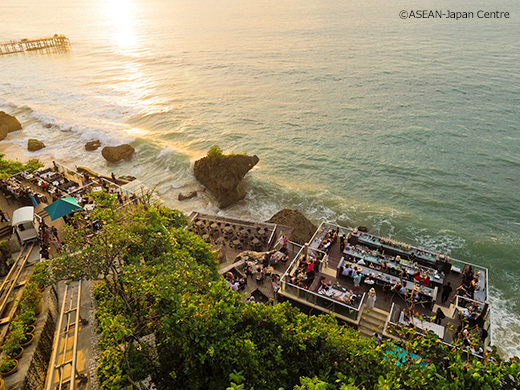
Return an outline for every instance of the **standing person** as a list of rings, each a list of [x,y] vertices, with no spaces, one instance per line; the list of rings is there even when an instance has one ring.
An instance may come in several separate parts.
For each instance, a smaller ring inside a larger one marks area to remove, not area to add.
[[[371,288],[368,293],[367,304],[367,310],[372,309],[374,308],[376,299],[377,299],[376,294],[376,292],[374,288]]]
[[[284,235],[282,237],[282,246],[288,250],[289,248],[289,242],[288,238]]]
[[[6,212],[5,212],[0,209],[0,222],[8,222],[8,219],[6,219]]]
[[[444,313],[440,307],[439,307],[436,312],[434,323],[440,325],[441,325],[442,319],[446,318],[445,314]]]
[[[358,292],[360,289],[360,285],[362,277],[362,274],[358,271],[356,271],[353,278],[354,286],[354,291]]]
[[[330,256],[326,253],[323,257],[322,261],[323,267],[324,268],[328,268],[329,257]]]
[[[453,289],[452,289],[450,281],[449,283],[448,281],[447,285],[443,286],[442,297],[442,303],[444,303],[448,300],[451,293]]]

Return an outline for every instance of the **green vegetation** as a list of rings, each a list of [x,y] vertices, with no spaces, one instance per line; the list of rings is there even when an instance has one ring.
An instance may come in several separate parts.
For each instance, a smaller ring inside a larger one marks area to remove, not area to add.
[[[17,364],[17,361],[13,359],[9,358],[4,355],[0,357],[0,373],[4,373],[4,374],[9,372],[15,368]]]
[[[424,368],[410,360],[400,362],[390,353],[395,347],[388,342],[378,346],[372,339],[361,339],[356,331],[337,324],[332,316],[306,316],[287,303],[271,306],[244,303],[240,295],[230,290],[219,275],[213,253],[204,241],[183,229],[187,222],[179,212],[144,204],[118,209],[113,197],[103,194],[92,216],[103,224],[102,232],[95,234],[87,229],[66,229],[64,252],[51,263],[56,278],[74,280],[86,278],[100,280],[95,290],[101,356],[98,368],[100,389],[137,389],[137,382],[150,375],[159,389],[343,389],[513,389],[520,385],[520,369],[517,359],[506,362],[493,353],[481,361],[464,356],[437,341],[435,334],[418,337],[412,330],[403,334],[407,341],[400,346],[406,351],[419,354],[428,363]]]
[[[223,151],[218,145],[213,145],[209,150],[207,154],[208,157],[211,158],[221,158],[224,156]]]
[[[11,249],[7,240],[5,240],[0,242],[0,276],[4,276],[8,273],[10,268],[13,264],[12,253]]]
[[[207,154],[208,157],[214,159],[219,159],[225,157],[230,157],[235,156],[238,154],[232,153],[231,153],[227,155],[224,154],[222,148],[221,148],[217,145],[213,145],[209,150]],[[247,153],[241,153],[237,155],[247,156]]]
[[[26,171],[31,172],[43,166],[43,164],[38,160],[31,160],[24,164],[18,161],[6,160],[4,158],[5,154],[0,153],[0,179],[5,179],[17,173],[22,171]]]

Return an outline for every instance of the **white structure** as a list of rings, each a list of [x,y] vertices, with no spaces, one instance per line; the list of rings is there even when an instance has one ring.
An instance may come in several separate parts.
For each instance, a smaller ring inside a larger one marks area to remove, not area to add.
[[[32,240],[37,239],[38,235],[36,227],[38,226],[34,218],[34,206],[28,206],[17,209],[13,212],[12,223],[13,229],[18,238],[21,245],[25,244],[28,241]]]

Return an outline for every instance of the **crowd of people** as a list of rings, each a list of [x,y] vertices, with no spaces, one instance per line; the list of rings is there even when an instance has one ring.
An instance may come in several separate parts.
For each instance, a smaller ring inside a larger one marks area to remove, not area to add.
[[[479,279],[478,275],[475,273],[471,266],[467,266],[469,267],[465,268],[462,274],[462,279],[461,284],[457,287],[455,296],[453,298],[450,302],[452,303],[457,295],[470,299],[474,299],[474,293],[477,288]]]
[[[63,244],[60,242],[57,228],[55,226],[51,226],[47,225],[43,220],[39,226],[39,233],[38,238],[40,249],[40,254],[42,258],[46,259],[50,259],[51,248],[51,244],[57,253],[61,252],[62,246]]]

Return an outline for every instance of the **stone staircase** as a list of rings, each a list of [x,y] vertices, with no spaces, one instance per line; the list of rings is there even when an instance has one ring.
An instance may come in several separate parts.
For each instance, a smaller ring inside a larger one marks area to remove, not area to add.
[[[8,224],[6,224],[1,227],[0,228],[0,237],[9,237],[12,233],[12,227],[9,222]]]
[[[49,216],[49,214],[42,208],[41,210],[36,212],[36,214],[42,218],[43,219],[48,218]]]
[[[382,335],[388,317],[388,313],[382,310],[376,308],[370,309],[367,313],[366,306],[364,306],[361,315],[361,317],[358,328],[362,336],[367,337],[372,337],[373,333],[377,332]]]

